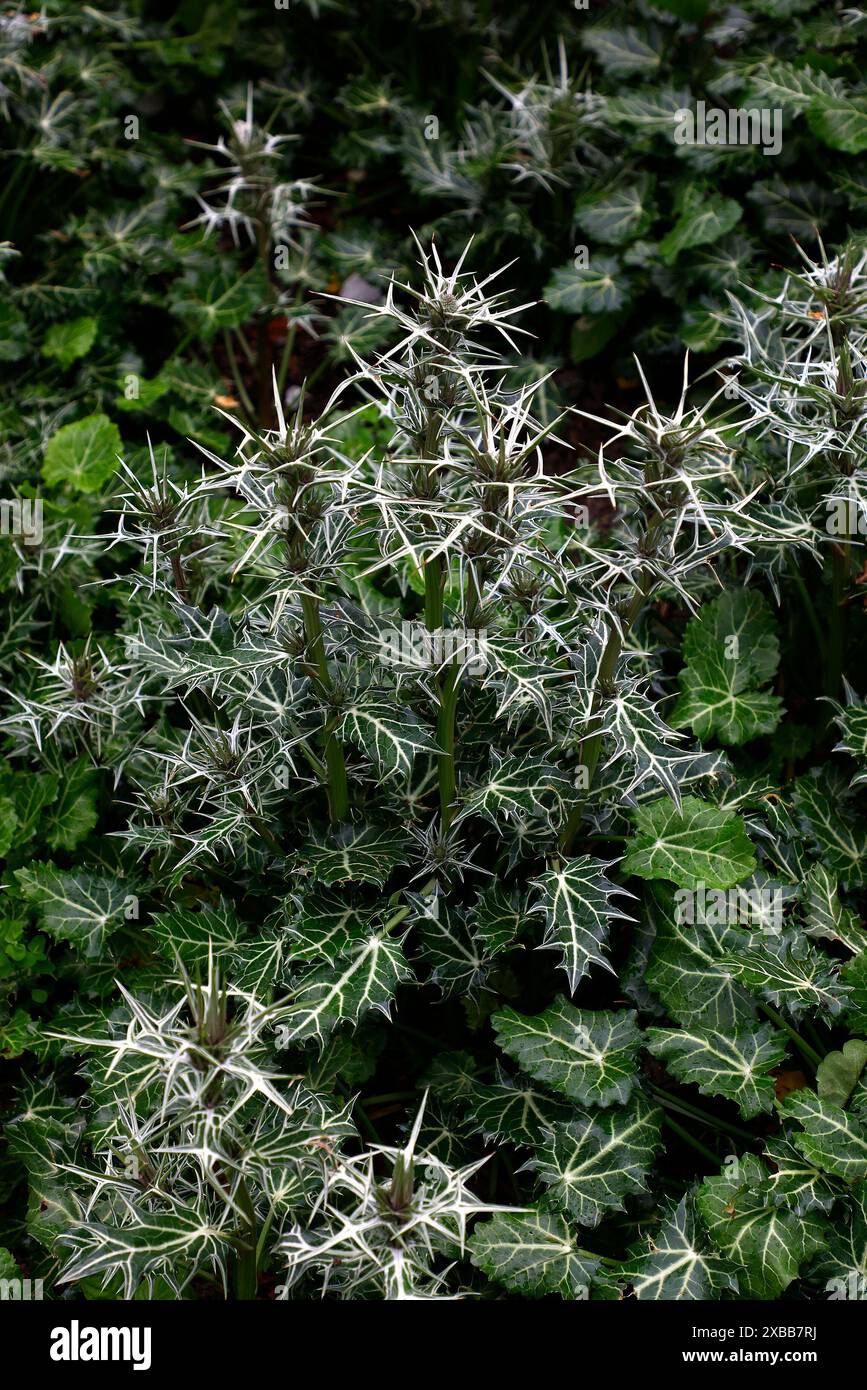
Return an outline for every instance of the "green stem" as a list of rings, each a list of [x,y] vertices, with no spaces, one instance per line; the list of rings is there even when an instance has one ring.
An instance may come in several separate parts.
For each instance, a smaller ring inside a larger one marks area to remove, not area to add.
[[[459,688],[459,665],[455,662],[444,673],[439,683],[439,710],[437,723],[438,761],[438,776],[441,822],[443,833],[447,832],[454,816],[456,788],[455,739],[455,719]],[[444,572],[441,556],[429,558],[425,566],[425,625],[429,632],[442,631],[444,616]]]
[[[324,739],[325,760],[328,778],[330,819],[336,825],[346,819],[349,807],[348,784],[343,750],[338,739],[326,728]],[[328,667],[318,601],[313,595],[303,594],[301,600],[306,638],[310,654],[318,672],[321,687],[327,692],[333,687]]]
[[[823,665],[825,661],[825,635],[822,630],[813,602],[794,559],[790,556],[791,574],[812,630]]]
[[[803,1026],[809,1038],[821,1056],[824,1056],[825,1045],[815,1026],[810,1020],[806,1020]]]
[[[179,548],[174,548],[170,554],[170,560],[175,588],[182,602],[188,606],[190,602],[189,591],[183,565],[183,559]]]
[[[459,688],[459,668],[455,662],[446,672],[441,688],[441,701],[437,725],[437,740],[440,751],[438,763],[441,820],[443,833],[448,831],[455,812],[456,786],[455,741],[455,719]]]
[[[276,425],[276,405],[273,394],[273,354],[269,331],[269,323],[275,299],[275,293],[271,278],[271,243],[266,211],[267,194],[262,194],[259,210],[258,245],[259,259],[268,292],[268,301],[257,328],[256,358],[258,386],[258,421],[260,429],[273,429]]]
[[[715,1167],[719,1166],[720,1160],[719,1156],[689,1133],[687,1129],[674,1120],[669,1114],[665,1113],[663,1117],[663,1122],[686,1143],[712,1163]]]
[[[835,699],[839,698],[842,685],[847,620],[846,599],[849,581],[851,546],[847,544],[841,546],[835,544],[832,548],[832,592],[828,654],[826,665],[826,694]]]
[[[432,632],[440,630],[443,623],[444,599],[444,580],[442,560],[440,556],[428,558],[424,568],[425,598],[425,627]]]
[[[405,905],[394,913],[384,925],[381,933],[386,934],[395,926],[404,920],[411,910],[409,905]]]
[[[698,1107],[657,1087],[651,1087],[651,1092],[658,1103],[681,1113],[686,1116],[700,1121],[708,1127],[744,1140],[754,1141],[756,1137],[747,1130],[728,1121],[709,1114]]]
[[[392,1103],[415,1098],[417,1094],[415,1091],[398,1091],[370,1097],[364,1097],[361,1101],[362,1106],[372,1106],[378,1104]]]
[[[262,1225],[255,1251],[257,1266],[261,1263],[262,1256],[264,1252],[265,1241],[270,1230],[276,1211],[276,1204],[272,1204],[269,1210],[266,1218]]]
[[[235,331],[235,337],[250,367],[255,364],[255,355],[248,343],[245,334],[239,329]]]
[[[244,1215],[249,1231],[240,1238],[235,1277],[236,1297],[240,1300],[248,1301],[255,1299],[258,1287],[257,1234],[255,1210],[248,1190],[243,1179],[238,1188],[238,1203]]]
[[[278,373],[278,389],[282,400],[285,389],[289,365],[297,334],[297,322],[294,318],[287,326],[287,334],[282,353]],[[297,309],[300,304],[302,296],[300,289],[295,295],[293,307]]]
[[[229,363],[230,370],[237,394],[250,423],[256,425],[256,413],[251,399],[247,391],[240,373],[237,360],[228,330],[224,330],[224,343]]]
[[[821,1054],[817,1051],[774,1009],[764,1001],[758,1000],[758,1007],[781,1029],[786,1032],[795,1046],[814,1071],[823,1059]]]
[[[636,620],[646,599],[649,584],[642,582],[636,590],[623,619],[622,632],[615,627],[610,630],[599,668],[591,716],[591,722],[598,713],[600,705],[605,696],[605,687],[613,678],[622,649],[623,639]],[[586,768],[588,791],[592,784],[601,751],[602,735],[601,730],[593,733],[581,745],[581,765]],[[560,849],[565,854],[569,854],[581,824],[586,797],[582,798],[571,810],[560,837]]]

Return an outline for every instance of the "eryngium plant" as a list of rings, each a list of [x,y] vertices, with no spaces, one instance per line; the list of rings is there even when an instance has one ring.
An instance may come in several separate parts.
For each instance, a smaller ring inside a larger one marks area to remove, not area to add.
[[[835,764],[784,780],[742,751],[780,726],[778,622],[768,599],[824,539],[807,513],[781,500],[717,402],[689,405],[687,381],[672,413],[648,397],[588,460],[552,477],[542,456],[562,422],[537,423],[533,387],[513,385],[502,355],[518,334],[505,294],[429,252],[417,287],[393,284],[376,314],[393,326],[396,345],[359,369],[315,420],[275,395],[273,431],[242,427],[234,459],[213,455],[163,536],[135,486],[122,536],[143,549],[126,656],[160,714],[124,765],[137,805],[123,836],[151,910],[136,939],[145,994],[120,1040],[113,1019],[57,1027],[78,1048],[101,1038],[117,1064],[94,1076],[97,1126],[40,1142],[40,1105],[31,1100],[12,1129],[32,1164],[35,1199],[55,1203],[57,1154],[106,1132],[123,1155],[143,1148],[167,1204],[182,1202],[191,1247],[132,1263],[118,1232],[140,1223],[141,1197],[115,1188],[115,1168],[69,1157],[76,1179],[109,1206],[62,1205],[54,1223],[76,1249],[68,1275],[98,1270],[130,1289],[147,1274],[178,1292],[223,1279],[232,1255],[236,1292],[249,1297],[263,1272],[278,1277],[280,1297],[439,1297],[497,1290],[568,1297],[776,1298],[797,1279],[819,1292],[860,1266],[867,1145],[863,1098],[865,1004],[863,931],[853,910],[867,834],[853,799],[864,754],[863,705],[848,688]],[[118,889],[109,879],[23,873],[27,896],[98,955]],[[208,967],[208,983],[183,1016],[158,959],[176,957],[192,979]],[[380,414],[384,444],[352,449],[352,388]],[[663,1128],[698,1153],[695,1180],[663,1171]],[[425,1090],[431,1101],[406,1142],[377,1132],[398,1107],[417,1117]],[[664,661],[673,613],[685,629],[678,693]],[[407,1089],[374,1096],[379,1052],[393,1049],[384,1074],[405,1076]],[[125,1067],[141,1043],[149,1060]]]
[[[166,1290],[181,1298],[195,1278],[199,1287],[213,1281],[225,1296],[231,1286],[237,1299],[256,1298],[260,1276],[275,1265],[275,1240],[286,1230],[280,1249],[293,1282],[315,1269],[314,1294],[334,1286],[350,1297],[370,1287],[384,1297],[413,1298],[438,1289],[445,1277],[432,1269],[444,1240],[463,1253],[468,1215],[491,1210],[465,1186],[480,1163],[461,1171],[423,1154],[424,1179],[414,1180],[414,1153],[422,1112],[405,1149],[343,1158],[338,1150],[355,1131],[347,1112],[309,1091],[301,1080],[272,1071],[273,1012],[247,991],[223,986],[211,955],[205,984],[195,983],[182,971],[180,998],[157,1008],[122,991],[127,1008],[107,1037],[65,1034],[63,1041],[97,1053],[86,1069],[96,1110],[82,1145],[102,1166],[58,1163],[56,1180],[64,1185],[68,1219],[58,1244],[70,1254],[60,1273],[60,1283],[99,1279],[102,1287],[128,1299],[144,1284],[149,1297]],[[352,1213],[340,1214],[338,1196],[345,1191],[355,1197]],[[316,1239],[322,1221],[331,1223],[324,1238]]]
[[[867,529],[867,447],[864,428],[867,414],[867,254],[851,243],[838,255],[813,261],[802,252],[802,271],[786,275],[777,292],[754,295],[748,306],[734,301],[734,319],[742,351],[732,361],[734,391],[749,409],[745,424],[755,447],[764,454],[759,468],[773,475],[776,493],[792,512],[811,517],[827,539],[830,579],[827,621],[821,623],[806,592],[807,613],[823,660],[828,695],[839,697],[846,644],[846,613],[858,571],[856,565]]]

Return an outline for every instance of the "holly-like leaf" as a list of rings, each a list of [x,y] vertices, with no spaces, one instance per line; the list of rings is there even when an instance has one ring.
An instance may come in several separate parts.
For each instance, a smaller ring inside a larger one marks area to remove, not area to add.
[[[842,96],[822,103],[807,111],[807,120],[811,130],[830,147],[852,154],[862,153],[867,147],[867,102],[861,99]]]
[[[573,1111],[569,1103],[547,1094],[523,1076],[508,1076],[499,1068],[496,1081],[488,1084],[473,1080],[463,1096],[466,1107],[466,1122],[473,1130],[480,1131],[486,1140],[494,1139],[520,1146],[533,1147],[539,1142],[543,1132],[557,1122],[564,1122],[571,1118]]]
[[[300,864],[312,877],[329,885],[342,882],[369,883],[382,887],[394,869],[408,862],[408,840],[403,832],[397,829],[347,825],[327,840],[308,843],[301,853]]]
[[[774,1006],[784,1006],[795,1020],[809,1010],[816,1010],[831,1020],[841,1013],[847,1001],[848,990],[841,981],[839,967],[827,957],[819,953],[806,939],[794,934],[748,938],[739,949],[725,957],[726,967],[752,991],[757,993]]]
[[[651,74],[659,67],[661,55],[645,35],[632,25],[616,27],[597,23],[584,31],[582,37],[583,46],[590,50],[605,72],[617,76],[628,76],[636,73]]]
[[[552,803],[558,812],[562,812],[563,799],[575,793],[569,778],[551,765],[535,757],[501,757],[494,753],[488,777],[466,794],[455,819],[456,823],[472,815],[482,816],[496,826],[511,817],[532,816],[550,819]]]
[[[647,1045],[651,1053],[664,1061],[669,1071],[681,1081],[696,1084],[702,1094],[723,1097],[736,1103],[746,1119],[773,1109],[775,1098],[774,1083],[769,1071],[785,1059],[787,1052],[786,1036],[766,1023],[752,1030],[727,1033],[706,1029],[673,1029],[651,1028],[647,1030]]]
[[[344,1023],[355,1025],[372,1008],[388,1016],[398,984],[412,977],[400,942],[383,931],[369,936],[337,963],[318,966],[304,976],[292,993],[291,1001],[277,1009],[274,1016],[279,1048],[314,1038],[322,1042],[333,1029]]]
[[[804,879],[803,886],[805,895],[806,919],[805,929],[808,935],[842,942],[850,950],[857,953],[867,947],[867,934],[854,911],[843,905],[839,896],[837,880],[823,864],[813,864]]]
[[[735,812],[713,806],[694,797],[686,797],[680,810],[672,801],[660,800],[638,808],[635,813],[636,833],[628,843],[623,865],[624,872],[648,879],[668,880],[684,888],[694,889],[700,885],[721,889],[728,888],[748,876],[756,866],[755,853],[740,818]]]
[[[829,1213],[841,1194],[841,1185],[805,1158],[788,1138],[775,1138],[767,1141],[764,1149],[773,1166],[765,1181],[765,1189],[772,1202],[790,1208],[798,1214],[811,1211]]]
[[[477,1224],[468,1242],[471,1262],[490,1278],[514,1293],[533,1298],[555,1293],[568,1300],[587,1297],[590,1284],[598,1263],[590,1253],[579,1249],[566,1221],[556,1212],[535,1210],[528,1213],[498,1214],[491,1219]]]
[[[246,274],[237,274],[231,266],[223,267],[217,262],[212,265],[191,268],[176,282],[169,305],[188,330],[210,338],[223,329],[240,328],[267,300],[267,281],[258,261]]]
[[[370,933],[372,922],[371,910],[342,893],[317,887],[292,902],[288,908],[287,945],[294,961],[336,961]]]
[[[631,280],[616,257],[595,254],[586,266],[570,264],[555,270],[544,291],[546,301],[553,310],[582,314],[611,314],[620,309],[630,298],[632,289]]]
[[[159,1270],[165,1276],[190,1265],[225,1273],[224,1264],[232,1245],[231,1231],[216,1228],[207,1211],[173,1201],[170,1210],[161,1210],[141,1202],[129,1205],[129,1214],[135,1218],[123,1227],[113,1227],[91,1219],[64,1234],[62,1241],[72,1252],[59,1277],[59,1283],[71,1283],[110,1272],[121,1273],[124,1297],[131,1300],[141,1281]]]
[[[606,244],[618,245],[642,235],[650,224],[653,212],[650,196],[651,178],[646,174],[631,181],[579,198],[575,210],[579,227],[591,237]]]
[[[843,706],[835,705],[835,720],[841,735],[840,741],[834,747],[834,752],[844,752],[863,765],[852,781],[852,786],[867,781],[867,702],[859,698],[847,683],[845,687],[847,703]]]
[[[362,703],[352,704],[346,711],[338,732],[339,737],[355,742],[370,760],[380,778],[407,777],[411,773],[414,759],[418,753],[433,753],[437,751],[436,744],[430,733],[412,711],[383,703]]]
[[[864,882],[864,865],[867,861],[867,821],[853,810],[847,786],[839,769],[828,763],[821,768],[815,768],[795,781],[793,803],[796,815],[808,839],[828,871],[836,875],[841,882],[850,887],[858,887]]]
[[[713,192],[701,184],[690,184],[682,194],[678,203],[678,218],[671,230],[658,244],[658,252],[662,259],[671,265],[683,250],[700,245],[717,241],[734,227],[744,214],[741,205],[735,200]]]
[[[463,1103],[473,1094],[477,1081],[477,1064],[471,1054],[461,1051],[438,1053],[424,1074],[422,1081],[444,1105],[451,1105],[457,1102]]]
[[[267,923],[254,931],[240,921],[233,907],[222,899],[216,906],[204,905],[195,910],[179,907],[155,915],[147,929],[156,939],[164,956],[171,960],[178,957],[191,975],[205,974],[210,954],[219,961],[223,977],[231,979],[236,987],[266,999],[282,981],[290,951],[290,939],[285,929],[275,929]]]
[[[829,1230],[825,1244],[811,1272],[811,1281],[819,1282],[830,1299],[863,1300],[867,1291],[867,1200],[862,1192],[854,1192],[847,1204],[845,1212],[836,1217]]]
[[[603,1107],[625,1103],[632,1093],[637,1077],[637,1053],[641,1038],[633,1011],[610,1012],[579,1010],[560,998],[540,1014],[529,1016],[508,1007],[491,1017],[500,1047],[533,1077],[582,1105],[594,1104]]]
[[[49,811],[45,820],[45,840],[51,849],[73,852],[95,827],[98,819],[97,797],[98,793],[96,770],[84,759],[80,759],[66,768],[57,796],[51,798]]]
[[[648,905],[657,932],[648,957],[646,980],[653,993],[662,1001],[671,1017],[684,1028],[702,1027],[724,1032],[751,1027],[757,1012],[755,1004],[748,992],[734,977],[727,964],[728,952],[742,945],[742,931],[727,925],[690,924],[680,920],[674,906],[672,890],[656,885]]]
[[[486,889],[468,911],[468,926],[481,945],[487,958],[491,959],[514,945],[519,934],[526,925],[528,910],[526,899],[523,895],[515,895],[504,888],[502,884],[494,882]]]
[[[60,786],[60,776],[54,773],[23,772],[16,775],[8,788],[17,818],[16,841],[21,845],[34,836],[41,827],[44,812],[57,798]],[[3,851],[4,855],[11,846],[7,845]]]
[[[851,1031],[867,1032],[867,950],[862,950],[857,956],[846,962],[841,971],[841,980],[849,992],[849,997],[847,1001],[846,1020]]]
[[[407,894],[415,909],[412,921],[416,931],[417,956],[429,967],[431,982],[439,986],[444,995],[458,994],[472,995],[483,982],[487,969],[483,946],[473,938],[467,928],[463,913],[458,905],[450,905],[445,895],[437,894],[430,897]]]
[[[607,948],[611,920],[627,915],[614,904],[613,897],[624,892],[605,876],[606,863],[587,856],[580,856],[566,862],[563,867],[547,872],[530,885],[538,895],[530,910],[543,915],[545,923],[543,946],[556,950],[562,957],[562,967],[566,972],[572,993],[594,964],[612,972],[612,967],[602,952]]]
[[[181,907],[177,907],[155,914],[148,924],[148,934],[153,936],[164,956],[171,961],[178,957],[191,974],[207,962],[209,951],[228,962],[238,952],[248,930],[239,920],[233,906],[222,900],[218,906],[203,905],[197,910]]]
[[[552,1127],[527,1166],[536,1172],[547,1189],[547,1199],[555,1208],[567,1210],[581,1225],[595,1227],[608,1210],[621,1210],[627,1197],[647,1190],[647,1180],[656,1153],[661,1145],[660,1112],[637,1094],[628,1107],[607,1110],[597,1114],[578,1112],[572,1121]]]

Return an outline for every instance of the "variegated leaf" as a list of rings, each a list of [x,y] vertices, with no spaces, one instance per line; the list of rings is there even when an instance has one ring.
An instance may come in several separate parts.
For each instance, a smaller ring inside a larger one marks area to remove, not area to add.
[[[627,915],[614,905],[614,897],[625,892],[605,876],[606,864],[587,855],[566,861],[563,867],[549,871],[530,885],[539,893],[530,911],[543,914],[545,921],[544,946],[555,950],[562,956],[562,967],[566,972],[572,993],[594,964],[612,972],[612,967],[602,952],[607,947],[610,923],[614,918],[623,918]]]
[[[607,1211],[622,1209],[626,1198],[647,1190],[648,1177],[661,1142],[659,1111],[638,1094],[627,1108],[615,1108],[600,1113],[578,1112],[570,1123],[553,1125],[527,1166],[537,1173],[547,1190],[547,1200],[555,1207],[569,1212],[580,1225],[597,1226]]]
[[[564,1000],[557,1000],[542,1013],[530,1016],[508,1008],[494,1015],[492,1021],[500,1047],[533,1077],[581,1104],[605,1107],[627,1102],[637,1081],[637,1054],[641,1039],[634,1012],[594,1012],[575,1008]]]

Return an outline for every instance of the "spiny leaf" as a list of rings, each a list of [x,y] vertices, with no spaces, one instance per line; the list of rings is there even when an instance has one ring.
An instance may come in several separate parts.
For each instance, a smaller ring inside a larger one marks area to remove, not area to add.
[[[725,956],[726,968],[751,990],[758,993],[775,1006],[784,1006],[794,1018],[798,1018],[808,1009],[816,1009],[831,1020],[843,1011],[849,991],[841,981],[839,969],[826,957],[820,954],[808,941],[792,933],[773,936],[747,938],[739,949]]]
[[[512,894],[499,883],[492,883],[479,897],[468,911],[468,926],[482,946],[487,957],[492,958],[511,947],[526,924],[528,909],[525,896]]]
[[[742,934],[738,928],[726,926],[693,925],[680,921],[674,907],[672,890],[656,885],[648,907],[657,931],[649,954],[646,975],[648,985],[677,1023],[686,1028],[703,1027],[724,1032],[750,1027],[756,1016],[756,1006],[748,992],[734,977],[727,963],[728,953],[742,945]]]
[[[679,199],[677,220],[668,234],[660,241],[657,250],[662,259],[670,264],[674,262],[683,250],[696,246],[715,241],[731,230],[742,217],[743,209],[737,201],[712,192],[700,184],[690,184]]]
[[[329,885],[343,882],[372,883],[379,887],[383,886],[393,869],[408,862],[408,841],[403,831],[372,826],[346,826],[328,840],[317,840],[305,846],[300,859],[300,866],[315,878]]]
[[[586,266],[572,264],[556,269],[544,292],[546,301],[553,310],[577,313],[612,313],[621,308],[631,295],[631,280],[615,256],[593,256],[591,263]]]
[[[867,946],[867,932],[861,925],[855,913],[840,901],[836,877],[830,873],[824,864],[814,864],[805,877],[803,887],[806,893],[806,932],[811,936],[841,941],[853,952],[859,952]]]
[[[334,892],[324,888],[315,888],[288,904],[287,941],[293,960],[310,961],[327,960],[333,963],[365,937],[371,929],[373,916],[370,909],[342,893]]]
[[[793,805],[800,823],[826,868],[849,887],[859,887],[864,881],[864,864],[867,860],[867,822],[852,809],[845,781],[837,768],[827,763],[822,769],[814,768],[794,783]]]
[[[72,1253],[59,1278],[59,1282],[75,1282],[111,1271],[122,1273],[124,1297],[130,1300],[141,1281],[159,1269],[165,1275],[188,1266],[222,1271],[232,1243],[231,1230],[215,1228],[207,1212],[174,1201],[169,1210],[160,1211],[143,1203],[132,1205],[130,1213],[136,1219],[123,1227],[114,1227],[92,1220],[63,1236],[63,1243],[72,1248]]]
[[[303,978],[293,993],[292,1001],[275,1012],[274,1018],[278,1033],[278,1046],[285,1047],[314,1037],[321,1042],[338,1025],[348,1023],[355,1025],[372,1008],[388,1016],[396,987],[412,976],[401,944],[380,932],[359,943],[335,965],[329,964],[318,966]]]
[[[605,876],[606,864],[587,855],[569,860],[562,868],[551,870],[532,882],[531,887],[537,890],[538,896],[530,911],[543,914],[545,922],[544,946],[557,950],[562,956],[562,968],[566,971],[572,993],[594,963],[611,972],[612,967],[602,952],[607,947],[611,920],[625,915],[613,902],[614,895],[624,892]]]
[[[436,744],[430,733],[412,711],[383,703],[362,703],[352,705],[346,710],[338,731],[339,737],[355,742],[367,756],[381,778],[406,777],[411,773],[415,756],[419,753],[436,753]]]
[[[480,1131],[486,1139],[494,1139],[519,1146],[534,1147],[540,1140],[542,1133],[556,1122],[564,1122],[571,1118],[573,1108],[567,1102],[547,1094],[522,1075],[508,1076],[499,1069],[495,1083],[487,1084],[473,1080],[461,1098],[466,1104],[466,1123],[474,1130]]]
[[[867,1200],[862,1192],[854,1192],[844,1208],[831,1224],[825,1245],[811,1273],[814,1279],[821,1284],[830,1299],[852,1299],[863,1300],[867,1289]]]
[[[772,1202],[790,1208],[798,1214],[810,1211],[829,1213],[841,1194],[841,1185],[805,1158],[788,1138],[776,1138],[767,1140],[765,1151],[773,1166],[765,1180],[765,1189]]]
[[[562,808],[563,799],[574,792],[570,778],[546,762],[528,755],[524,757],[502,757],[494,753],[489,774],[485,780],[466,794],[455,819],[457,823],[472,815],[482,816],[496,826],[508,817],[528,815],[550,819],[552,800],[557,808]]]

